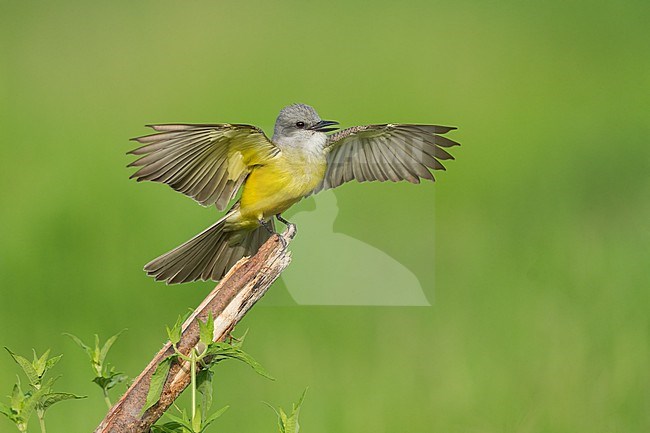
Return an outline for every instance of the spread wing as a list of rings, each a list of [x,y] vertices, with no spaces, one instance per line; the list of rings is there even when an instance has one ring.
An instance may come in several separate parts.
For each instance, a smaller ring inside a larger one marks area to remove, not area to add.
[[[250,125],[234,124],[166,124],[162,125],[150,125],[157,133],[132,139],[144,145],[128,153],[143,156],[128,165],[141,168],[130,176],[138,181],[146,180],[168,184],[174,189],[192,198],[204,206],[215,204],[219,210],[223,210],[235,195],[253,166],[262,164],[277,155],[279,150],[265,135],[260,129]]]
[[[441,135],[457,128],[441,126],[408,124],[382,124],[378,125],[358,126],[342,130],[329,136],[327,160],[328,164],[323,182],[314,190],[330,189],[352,180],[362,181],[395,181],[406,180],[412,183],[419,183],[421,179],[435,180],[430,170],[444,170],[441,160],[454,159],[445,149],[460,144]]]

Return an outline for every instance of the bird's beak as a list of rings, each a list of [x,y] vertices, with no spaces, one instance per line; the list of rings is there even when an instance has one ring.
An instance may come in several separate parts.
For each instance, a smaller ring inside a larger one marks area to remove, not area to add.
[[[335,121],[322,120],[310,127],[309,129],[316,131],[323,132],[328,132],[333,131],[339,129],[338,127],[328,127],[330,126],[337,125],[340,123]]]

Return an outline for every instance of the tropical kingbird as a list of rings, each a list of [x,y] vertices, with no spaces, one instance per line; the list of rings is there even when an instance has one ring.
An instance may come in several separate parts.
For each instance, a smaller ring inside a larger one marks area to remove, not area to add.
[[[157,280],[163,280],[170,284],[201,280],[219,280],[243,256],[254,254],[274,231],[273,216],[285,224],[291,224],[280,215],[304,197],[322,190],[336,187],[348,181],[407,181],[418,184],[421,179],[435,180],[430,170],[445,170],[440,160],[454,159],[444,148],[460,144],[441,135],[457,128],[452,127],[417,124],[379,124],[351,127],[329,135],[325,134],[337,129],[338,122],[322,120],[313,108],[304,104],[293,104],[282,109],[275,123],[273,138],[269,140],[260,128],[244,124],[171,124],[148,125],[157,133],[133,139],[144,145],[128,153],[143,156],[128,165],[140,167],[130,178],[165,183],[205,206],[213,205],[223,211],[241,189],[241,197],[222,218],[190,240],[146,264],[144,270]]]

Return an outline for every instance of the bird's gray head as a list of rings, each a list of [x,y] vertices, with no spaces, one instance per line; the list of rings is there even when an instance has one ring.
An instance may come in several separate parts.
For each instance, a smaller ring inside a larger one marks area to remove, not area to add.
[[[316,135],[322,135],[323,141],[325,137],[325,132],[336,130],[332,125],[337,125],[339,122],[331,121],[323,121],[311,106],[304,104],[294,104],[286,107],[281,110],[275,124],[273,141],[292,141],[296,142],[305,141],[309,141]]]

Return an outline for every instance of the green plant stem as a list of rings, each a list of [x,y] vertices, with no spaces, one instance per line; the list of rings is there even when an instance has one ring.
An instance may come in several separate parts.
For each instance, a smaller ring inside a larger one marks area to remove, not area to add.
[[[104,400],[109,410],[112,408],[112,404],[109,397],[107,389],[103,388],[102,388],[104,396]]]
[[[39,410],[37,413],[39,421],[40,427],[42,433],[46,433],[46,429],[44,419],[44,412],[43,412]]]
[[[194,349],[192,349],[191,357],[191,385],[192,407],[192,420],[194,420],[196,413],[196,389],[197,391],[196,382],[196,362],[197,364],[196,354]]]

